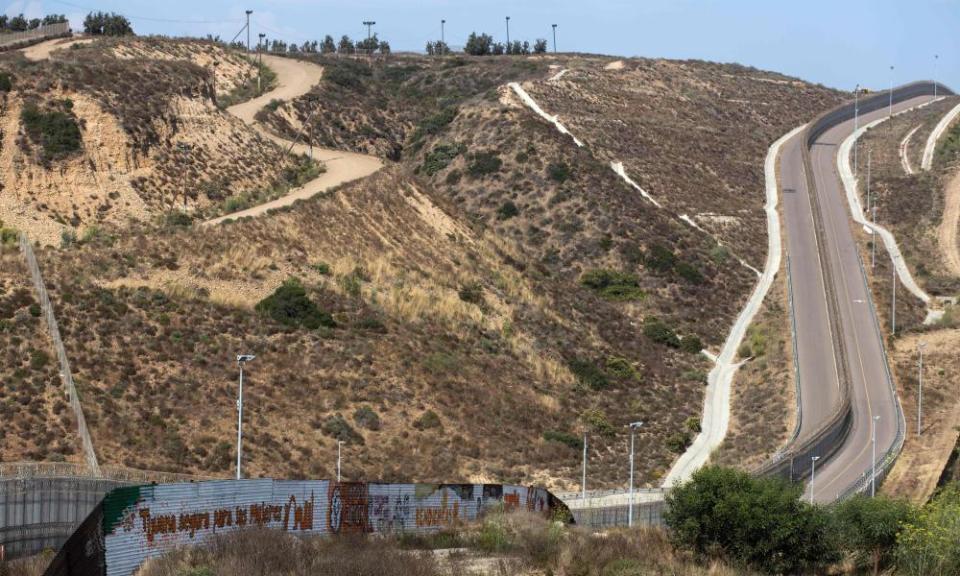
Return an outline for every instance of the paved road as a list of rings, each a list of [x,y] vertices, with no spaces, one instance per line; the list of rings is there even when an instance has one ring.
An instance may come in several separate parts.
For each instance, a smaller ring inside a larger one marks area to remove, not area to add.
[[[818,138],[811,151],[815,191],[808,190],[802,166],[802,135],[789,142],[781,159],[781,181],[784,193],[784,212],[796,309],[798,365],[800,371],[802,418],[799,436],[801,440],[816,430],[838,407],[840,400],[838,357],[832,344],[832,333],[838,334],[844,345],[846,366],[850,380],[854,416],[852,429],[846,442],[829,461],[818,463],[815,485],[815,500],[831,501],[872,467],[871,424],[875,415],[880,417],[877,427],[877,458],[881,457],[895,441],[898,423],[896,401],[888,381],[882,337],[878,330],[850,225],[849,211],[837,169],[837,152],[839,145],[853,130],[852,119],[830,129]],[[829,320],[826,288],[829,283],[835,295],[839,316],[834,326]],[[824,227],[820,238],[814,234],[813,216],[814,202],[819,202]],[[894,106],[894,111],[915,106],[930,99],[923,96]],[[861,116],[861,123],[872,121],[888,113],[885,109]],[[818,252],[818,242],[824,243]]]

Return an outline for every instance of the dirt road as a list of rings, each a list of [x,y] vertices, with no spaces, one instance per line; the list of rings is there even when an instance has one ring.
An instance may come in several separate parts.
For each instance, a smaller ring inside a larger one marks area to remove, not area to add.
[[[77,39],[61,38],[49,40],[24,48],[22,51],[25,57],[30,60],[37,61],[48,59],[54,50],[66,49],[75,44],[82,44],[92,42],[93,38],[81,38]]]
[[[326,169],[325,173],[301,187],[278,199],[244,210],[206,221],[205,225],[218,224],[226,220],[262,215],[270,210],[291,205],[297,200],[306,199],[341,184],[365,177],[379,170],[383,164],[379,158],[367,155],[314,147],[312,151],[314,159],[324,162]],[[292,152],[299,154],[310,154],[310,148],[302,144],[295,144],[270,132],[255,120],[256,113],[274,99],[289,101],[306,93],[322,79],[323,68],[312,63],[275,56],[263,56],[264,61],[277,75],[277,88],[259,97],[231,107],[227,111],[253,127],[264,137],[285,148],[292,148]]]
[[[960,250],[958,250],[958,218],[960,218],[960,171],[957,171],[946,187],[944,200],[945,204],[942,220],[938,230],[938,243],[946,265],[949,271],[956,276],[960,276]]]

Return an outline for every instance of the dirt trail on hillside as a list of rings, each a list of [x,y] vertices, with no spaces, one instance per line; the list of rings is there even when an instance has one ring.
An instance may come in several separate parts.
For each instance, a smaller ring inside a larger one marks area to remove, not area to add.
[[[259,97],[228,108],[228,112],[252,127],[264,137],[297,154],[310,154],[309,146],[284,139],[270,132],[255,120],[256,113],[273,100],[292,100],[306,93],[322,79],[323,68],[313,63],[275,56],[263,56],[264,61],[277,75],[277,88]],[[288,206],[301,199],[307,199],[319,193],[344,183],[368,176],[381,168],[383,164],[379,158],[363,154],[313,147],[312,152],[314,158],[325,163],[326,171],[317,178],[277,199],[251,208],[206,221],[204,225],[214,225],[227,220],[261,215],[272,209]]]
[[[958,250],[958,218],[960,218],[960,171],[958,171],[949,182],[945,191],[945,203],[943,216],[938,231],[938,242],[946,265],[949,271],[956,276],[960,276],[960,250]]]
[[[909,153],[909,145],[912,137],[922,126],[921,124],[912,129],[903,139],[900,144],[899,152],[902,166],[906,174],[911,175],[915,173],[910,162]]]
[[[23,49],[22,51],[25,57],[30,60],[37,61],[48,59],[54,50],[66,49],[75,44],[82,44],[92,42],[92,38],[69,39],[63,38],[56,38],[56,39],[45,41]]]

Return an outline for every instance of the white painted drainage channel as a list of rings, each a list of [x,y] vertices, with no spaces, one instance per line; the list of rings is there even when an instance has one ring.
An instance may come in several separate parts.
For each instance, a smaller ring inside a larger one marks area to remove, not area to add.
[[[960,113],[960,103],[945,115],[936,126],[928,138],[922,159],[921,168],[926,171],[932,169],[933,158],[937,142],[952,122]]]
[[[804,129],[805,125],[792,130],[770,146],[765,162],[765,187],[766,201],[765,208],[768,230],[768,253],[762,274],[741,259],[741,264],[755,271],[760,279],[729,333],[718,356],[714,356],[705,351],[704,354],[714,362],[714,368],[709,372],[700,432],[691,445],[675,463],[667,475],[662,486],[667,487],[687,479],[708,460],[711,453],[724,439],[729,426],[730,404],[730,390],[733,377],[741,363],[734,363],[735,356],[749,326],[763,302],[781,265],[782,255],[780,223],[777,208],[779,191],[776,173],[776,162],[783,144]],[[542,117],[556,126],[561,133],[570,136],[579,147],[583,147],[583,143],[569,132],[559,121],[557,117],[547,114],[519,84],[514,82],[508,85],[525,104]],[[629,185],[656,206],[662,208],[660,204],[627,175],[622,162],[610,162],[611,169]],[[680,217],[684,222],[701,231],[700,227],[685,215]]]
[[[911,175],[915,173],[911,165],[909,157],[909,144],[912,137],[922,126],[922,124],[912,129],[902,140],[900,144],[899,152],[902,166],[906,174]]]
[[[942,317],[944,311],[931,309],[932,297],[918,286],[907,266],[893,234],[882,226],[870,222],[865,216],[865,212],[860,200],[857,185],[857,179],[852,170],[850,156],[854,143],[868,130],[888,120],[891,116],[886,116],[862,126],[843,141],[837,154],[837,164],[848,202],[851,214],[855,222],[863,227],[868,233],[877,234],[882,238],[885,247],[894,263],[900,283],[927,306],[927,315],[923,324],[930,324]],[[897,112],[894,116],[932,104],[932,101]]]
[[[734,374],[742,363],[733,361],[746,331],[762,304],[781,265],[782,258],[781,235],[781,226],[777,209],[779,192],[776,168],[780,150],[783,144],[805,129],[806,125],[796,128],[772,144],[769,148],[764,167],[765,173],[766,212],[768,233],[768,250],[763,272],[754,290],[732,328],[708,377],[701,428],[701,432],[686,451],[675,463],[663,482],[663,487],[669,487],[676,483],[686,481],[693,473],[707,462],[713,450],[718,447],[725,437],[729,425],[731,386]]]

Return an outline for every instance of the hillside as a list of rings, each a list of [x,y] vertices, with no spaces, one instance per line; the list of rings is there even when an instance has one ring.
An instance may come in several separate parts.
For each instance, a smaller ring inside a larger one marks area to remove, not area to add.
[[[703,63],[632,60],[612,71],[606,58],[428,58],[403,56],[373,63],[313,57],[325,68],[321,82],[305,96],[269,105],[257,118],[280,135],[325,147],[376,154],[388,162],[382,171],[263,216],[209,227],[178,218],[102,219],[104,230],[66,248],[49,247],[39,254],[100,461],[134,467],[226,475],[231,470],[237,352],[256,353],[245,389],[245,473],[281,477],[333,475],[337,440],[344,440],[344,477],[373,479],[534,481],[561,487],[577,482],[582,433],[590,434],[591,486],[623,485],[628,421],[645,421],[637,442],[639,484],[655,484],[693,437],[710,362],[698,350],[718,348],[754,283],[763,255],[763,159],[770,142],[843,98],[840,93],[746,68]],[[112,66],[169,66],[192,70],[201,94],[191,105],[258,142],[265,142],[203,100],[198,64],[161,41],[168,59],[135,60],[97,55]],[[508,82],[520,82],[548,112],[558,114],[587,145],[581,148],[525,106]],[[109,105],[127,140],[173,151],[174,140],[152,140],[148,128],[126,128],[125,100]],[[71,48],[69,53],[151,53],[136,40]],[[165,190],[160,152],[143,152],[141,177]],[[230,157],[224,177],[234,177],[249,149],[235,137],[219,148]],[[623,109],[640,105],[663,114],[633,121],[614,133]],[[623,161],[628,174],[660,202],[657,207],[610,169],[611,161]],[[179,137],[202,143],[205,127],[176,120]],[[718,113],[733,93],[754,101],[735,114]],[[215,215],[213,198],[198,193],[195,211]],[[164,213],[147,200],[163,195],[135,192],[152,215]],[[55,72],[73,65],[56,57],[45,65]],[[200,166],[188,189],[212,177]],[[162,84],[175,101],[185,86]],[[736,211],[720,214],[719,201],[735,203]],[[92,92],[106,108],[113,92]],[[643,134],[660,130],[631,144],[622,134]],[[667,87],[653,95],[639,89],[646,85]],[[261,162],[244,169],[271,175]],[[85,137],[84,154],[99,147]]]

